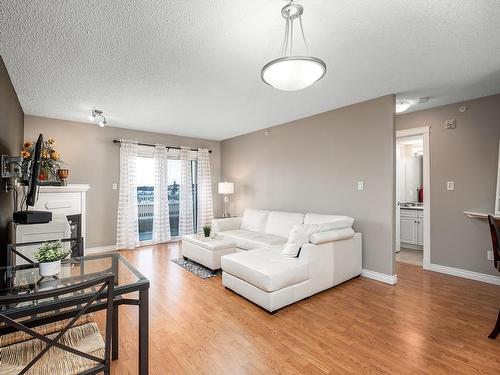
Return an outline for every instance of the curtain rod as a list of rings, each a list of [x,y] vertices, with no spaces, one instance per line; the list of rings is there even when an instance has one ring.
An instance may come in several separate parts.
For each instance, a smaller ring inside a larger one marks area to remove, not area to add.
[[[153,147],[154,147],[157,145],[145,143],[138,143],[140,142],[136,143],[140,146]],[[180,150],[181,148],[182,147],[174,146],[165,146],[166,148],[171,149],[175,149]],[[116,139],[112,142],[115,143],[120,144],[121,142],[121,141]],[[189,150],[194,151],[198,151],[198,149],[192,148]],[[212,153],[212,149],[207,152]]]

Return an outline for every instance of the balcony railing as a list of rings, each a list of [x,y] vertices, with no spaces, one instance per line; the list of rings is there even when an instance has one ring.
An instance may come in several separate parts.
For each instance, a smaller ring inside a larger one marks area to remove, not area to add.
[[[141,186],[137,188],[138,210],[138,220],[140,241],[146,241],[152,239],[154,208],[154,191],[152,186]],[[179,236],[179,195],[178,184],[173,185],[169,185],[168,191],[169,201],[169,215],[171,236],[175,237]],[[192,187],[193,198],[193,202],[197,202],[197,188],[194,183]],[[193,205],[194,220],[193,224],[196,228],[196,205]]]
[[[146,241],[152,239],[154,208],[154,199],[148,195],[146,199],[143,195],[138,198],[138,211],[139,231],[140,241]],[[179,235],[179,199],[170,199],[169,204],[170,232],[172,237],[175,237]]]

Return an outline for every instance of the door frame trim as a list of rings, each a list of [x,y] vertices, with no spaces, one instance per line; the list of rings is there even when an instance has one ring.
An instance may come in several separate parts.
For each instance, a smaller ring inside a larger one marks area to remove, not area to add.
[[[430,189],[430,159],[431,155],[430,150],[430,132],[431,126],[422,126],[424,127],[413,128],[396,131],[396,139],[409,136],[422,135],[423,137],[423,171],[424,209],[423,258],[423,268],[427,270],[431,270],[431,245],[430,226],[431,222],[430,217],[430,208],[431,204]]]

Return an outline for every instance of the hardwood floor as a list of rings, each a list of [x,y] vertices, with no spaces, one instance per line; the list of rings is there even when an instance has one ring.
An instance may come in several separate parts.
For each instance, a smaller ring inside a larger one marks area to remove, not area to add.
[[[220,277],[203,280],[174,264],[170,259],[179,256],[179,244],[150,246],[121,253],[151,280],[150,305],[150,374],[358,374],[362,373],[419,374],[443,374],[500,373],[500,338],[491,341],[487,336],[494,325],[500,303],[500,287],[422,270],[420,266],[398,263],[398,285],[392,286],[360,277],[281,310],[271,315],[222,286]],[[120,359],[113,363],[112,374],[137,374],[137,312],[135,307],[122,306],[120,316]]]

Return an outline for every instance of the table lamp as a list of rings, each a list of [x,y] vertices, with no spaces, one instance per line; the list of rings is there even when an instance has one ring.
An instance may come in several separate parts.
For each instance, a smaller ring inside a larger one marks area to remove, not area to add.
[[[218,187],[218,193],[224,195],[224,212],[223,217],[225,218],[230,217],[230,215],[227,210],[227,204],[229,200],[229,199],[228,195],[234,193],[234,183],[225,181],[226,182],[219,182]]]

